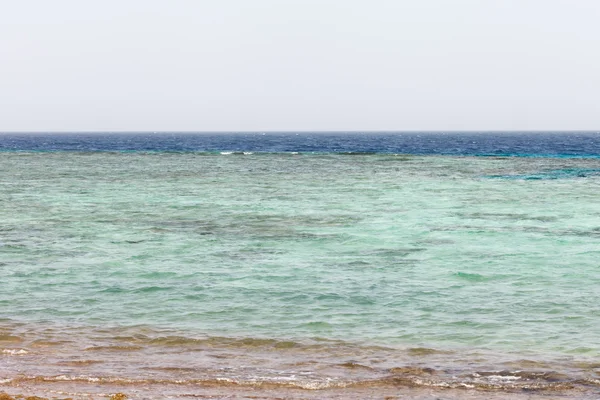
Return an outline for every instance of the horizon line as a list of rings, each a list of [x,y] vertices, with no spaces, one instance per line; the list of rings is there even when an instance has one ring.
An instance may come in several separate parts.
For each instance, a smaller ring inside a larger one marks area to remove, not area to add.
[[[451,130],[197,130],[107,130],[22,130],[4,131],[0,129],[0,135],[7,134],[211,134],[215,133],[222,134],[262,134],[285,133],[310,133],[337,134],[341,133],[350,134],[373,133],[600,133],[600,129],[546,130],[541,129],[513,130],[478,129],[458,130]]]

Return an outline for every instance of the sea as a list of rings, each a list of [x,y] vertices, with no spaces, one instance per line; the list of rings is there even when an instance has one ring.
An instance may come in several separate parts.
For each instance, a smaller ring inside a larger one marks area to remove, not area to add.
[[[599,399],[600,391],[600,132],[226,132],[42,133],[0,133],[0,394],[1,399],[32,395],[46,398],[215,399],[401,399]]]

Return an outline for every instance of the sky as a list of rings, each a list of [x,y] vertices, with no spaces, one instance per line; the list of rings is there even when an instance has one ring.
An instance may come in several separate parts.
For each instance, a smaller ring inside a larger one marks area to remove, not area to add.
[[[237,131],[490,130],[600,130],[600,0],[101,0],[0,0],[0,132],[13,131]]]

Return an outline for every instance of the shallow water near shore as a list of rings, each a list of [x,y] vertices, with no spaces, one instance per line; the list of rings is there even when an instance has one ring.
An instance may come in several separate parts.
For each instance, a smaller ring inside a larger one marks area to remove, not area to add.
[[[176,397],[187,393],[209,389],[225,392],[229,388],[244,390],[270,390],[274,394],[287,391],[318,391],[320,398],[338,395],[342,389],[391,393],[395,390],[461,390],[518,394],[525,392],[543,395],[571,393],[581,396],[597,394],[600,387],[598,372],[600,365],[590,359],[569,357],[526,359],[518,352],[500,353],[476,349],[455,351],[429,348],[370,346],[325,339],[308,339],[300,341],[222,337],[187,337],[170,330],[158,330],[145,327],[107,328],[47,328],[40,331],[25,324],[15,324],[11,332],[3,332],[3,363],[0,369],[4,389],[53,391],[88,387],[89,394],[150,391],[166,393]]]
[[[392,397],[399,390],[428,398],[441,390],[451,399],[455,392],[488,398],[499,391],[521,399],[524,394],[592,398],[600,393],[599,297],[600,221],[600,159],[593,157],[479,157],[455,155],[259,153],[224,151],[216,152],[12,151],[1,153],[0,228],[0,390],[12,394],[29,392],[51,397],[52,391],[97,395],[121,391],[135,398],[178,396],[212,390],[216,396],[258,388],[271,391],[272,397],[325,398],[344,398],[340,390]]]

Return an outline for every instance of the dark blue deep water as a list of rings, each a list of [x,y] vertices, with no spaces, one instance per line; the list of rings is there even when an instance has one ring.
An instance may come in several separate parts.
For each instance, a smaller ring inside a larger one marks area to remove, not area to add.
[[[600,156],[600,132],[468,132],[462,133],[418,132],[353,133],[289,132],[207,133],[144,133],[59,133],[0,134],[0,151],[85,151],[202,152],[255,152],[274,153],[289,152],[312,153],[380,153],[503,156],[596,157]]]

